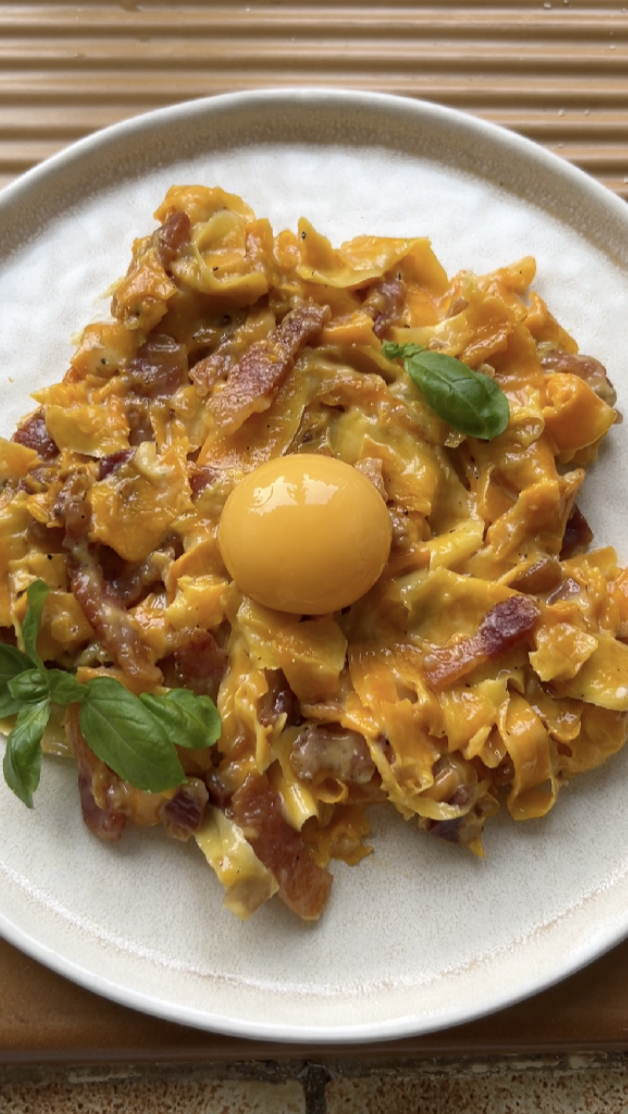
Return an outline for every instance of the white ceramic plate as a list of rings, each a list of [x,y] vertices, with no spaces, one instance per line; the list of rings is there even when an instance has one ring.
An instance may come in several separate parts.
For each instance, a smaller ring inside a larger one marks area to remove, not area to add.
[[[270,903],[243,926],[221,909],[222,890],[196,847],[169,842],[158,832],[129,832],[117,847],[103,846],[83,828],[71,767],[47,760],[34,813],[0,787],[0,931],[16,945],[70,978],[120,1002],[182,1022],[248,1037],[319,1042],[382,1039],[445,1027],[503,1006],[565,976],[620,940],[628,930],[628,752],[562,792],[556,809],[544,820],[516,826],[505,816],[487,826],[485,862],[426,837],[397,817],[375,813],[375,854],[354,870],[338,865],[332,899],[320,924],[304,927],[278,903]],[[295,90],[220,97],[150,114],[91,137],[27,175],[0,196],[0,433],[9,435],[19,417],[30,410],[29,391],[64,374],[76,331],[108,310],[101,296],[127,265],[131,240],[153,228],[151,215],[171,183],[217,184],[241,195],[278,230],[306,215],[336,242],[359,233],[428,235],[450,273],[467,267],[481,272],[531,253],[538,261],[537,287],[582,348],[605,362],[626,411],[628,385],[624,368],[628,314],[628,207],[584,175],[520,138],[461,114],[408,100],[366,94]],[[616,428],[589,480],[584,508],[600,544],[612,541],[628,562],[626,426]]]

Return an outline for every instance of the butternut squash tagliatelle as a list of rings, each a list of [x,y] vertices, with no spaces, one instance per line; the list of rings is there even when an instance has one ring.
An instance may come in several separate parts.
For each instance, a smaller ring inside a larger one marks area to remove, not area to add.
[[[172,187],[155,215],[160,226],[134,243],[129,271],[114,289],[111,320],[87,326],[63,381],[36,392],[37,408],[1,446],[0,573],[0,711],[10,732],[4,768],[8,784],[30,805],[43,751],[74,756],[83,818],[96,837],[116,842],[127,823],[162,826],[177,839],[194,836],[226,890],[225,905],[243,919],[275,893],[301,918],[316,919],[329,899],[332,858],[355,864],[370,851],[368,809],[386,803],[428,833],[482,854],[483,824],[503,806],[516,821],[544,816],[569,778],[599,765],[625,744],[628,723],[628,576],[610,547],[590,551],[591,533],[576,503],[587,467],[618,416],[613,389],[600,362],[582,354],[534,291],[531,257],[482,277],[464,271],[449,280],[425,238],[358,237],[336,249],[306,221],[278,235],[241,200],[218,188]]]

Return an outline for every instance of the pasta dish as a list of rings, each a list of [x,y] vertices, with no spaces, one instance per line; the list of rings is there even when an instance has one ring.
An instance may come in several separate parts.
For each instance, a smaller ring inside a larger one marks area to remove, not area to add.
[[[113,288],[110,319],[86,326],[64,379],[35,393],[36,408],[2,446],[0,505],[0,712],[8,738],[3,770],[9,786],[29,806],[40,779],[43,752],[74,759],[84,822],[94,836],[116,843],[127,825],[162,826],[171,838],[195,839],[224,887],[226,907],[243,919],[275,894],[301,919],[316,920],[329,900],[334,859],[355,865],[369,852],[369,809],[387,804],[428,834],[482,855],[483,825],[503,807],[516,821],[543,817],[571,777],[598,766],[624,745],[628,726],[628,576],[610,545],[596,549],[577,500],[586,471],[619,415],[605,367],[579,349],[532,287],[536,264],[530,256],[486,275],[445,273],[427,239],[360,236],[336,248],[306,220],[278,235],[239,198],[215,187],[172,187],[155,215],[158,227],[134,243],[129,271]]]

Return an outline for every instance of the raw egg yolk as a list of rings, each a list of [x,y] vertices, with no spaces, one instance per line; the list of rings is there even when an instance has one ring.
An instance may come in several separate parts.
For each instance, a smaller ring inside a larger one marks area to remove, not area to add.
[[[384,569],[391,545],[391,525],[384,501],[370,481],[360,472],[344,462],[320,455],[298,453],[266,462],[244,478],[228,497],[221,517],[218,539],[225,566],[241,591],[266,607],[297,614],[317,615],[332,612],[352,604],[372,587]]]

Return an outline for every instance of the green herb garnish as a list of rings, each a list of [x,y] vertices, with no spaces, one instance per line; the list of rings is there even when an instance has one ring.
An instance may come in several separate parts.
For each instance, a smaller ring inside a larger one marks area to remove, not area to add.
[[[509,419],[509,409],[508,400],[496,382],[487,376],[473,370],[454,357],[429,350],[417,344],[398,344],[386,341],[381,348],[386,359],[403,359],[405,370],[415,384],[422,392],[429,406],[437,416],[448,422],[453,428],[466,435],[485,440],[492,440],[506,429]]]
[[[115,679],[101,676],[80,684],[74,675],[59,669],[46,669],[36,650],[43,608],[50,589],[42,580],[32,582],[27,591],[28,609],[21,629],[25,652],[0,643],[0,717],[18,715],[7,741],[2,770],[7,784],[28,807],[33,807],[33,795],[39,784],[42,758],[41,741],[50,716],[51,704],[67,705],[78,702],[80,728],[91,750],[117,774],[137,788],[153,792],[162,792],[184,782],[186,777],[175,747],[202,748],[216,743],[221,731],[220,717],[212,700],[185,689],[174,689],[162,695],[146,694],[137,697]]]

